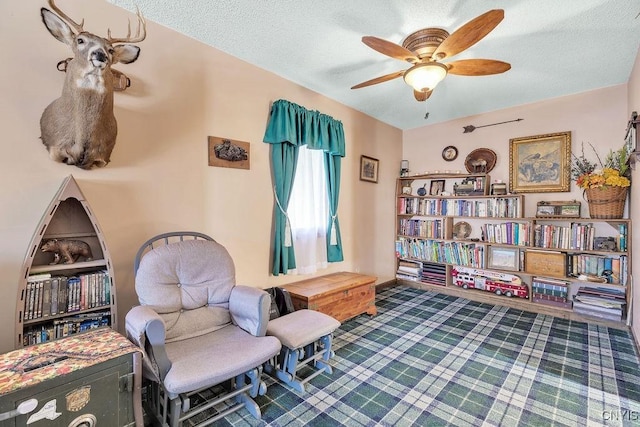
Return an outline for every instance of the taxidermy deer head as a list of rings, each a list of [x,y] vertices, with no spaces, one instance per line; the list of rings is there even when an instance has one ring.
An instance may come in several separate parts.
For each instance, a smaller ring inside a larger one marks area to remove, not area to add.
[[[129,44],[116,45],[116,43],[138,43],[146,38],[146,26],[143,16],[138,12],[138,26],[136,35],[132,38],[130,25],[127,38],[112,38],[110,29],[106,39],[83,30],[84,20],[78,24],[70,18],[56,6],[54,0],[47,0],[53,12],[45,8],[41,8],[41,15],[45,26],[56,39],[66,44],[72,49],[74,56],[67,64],[65,80],[61,96],[45,108],[40,121],[42,141],[53,160],[86,169],[105,166],[109,163],[111,153],[115,145],[117,133],[117,124],[113,111],[113,82],[114,76],[110,66],[118,62],[126,64],[134,62],[139,56],[140,48]]]

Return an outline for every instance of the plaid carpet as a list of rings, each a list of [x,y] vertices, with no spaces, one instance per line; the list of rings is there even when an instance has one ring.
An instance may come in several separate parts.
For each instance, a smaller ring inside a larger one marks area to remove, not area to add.
[[[640,425],[640,396],[639,359],[629,332],[578,322],[572,322],[556,318],[400,286],[383,290],[375,297],[379,315],[372,318],[364,314],[344,323],[334,334],[334,374],[319,376],[307,384],[307,393],[303,395],[284,387],[266,375],[267,394],[256,399],[262,409],[262,421],[254,420],[244,409],[217,424],[239,426],[414,426],[494,426],[543,426]]]

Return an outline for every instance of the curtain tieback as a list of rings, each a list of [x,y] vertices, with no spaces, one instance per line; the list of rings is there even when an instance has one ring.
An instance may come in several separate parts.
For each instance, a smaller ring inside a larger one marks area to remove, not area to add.
[[[332,214],[331,217],[331,223],[330,242],[330,246],[335,246],[338,244],[337,241],[336,226],[336,222],[337,214]]]
[[[278,198],[276,190],[276,186],[274,184],[273,189],[275,200],[279,209],[285,218],[285,226],[284,247],[292,247],[292,236],[290,222],[287,212],[283,208]]]

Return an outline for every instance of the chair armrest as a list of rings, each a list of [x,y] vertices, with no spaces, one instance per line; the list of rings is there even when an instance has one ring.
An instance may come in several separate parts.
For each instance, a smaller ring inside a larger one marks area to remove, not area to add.
[[[229,309],[234,323],[247,332],[255,336],[265,336],[269,317],[269,310],[271,302],[270,296],[266,291],[253,287],[238,285],[233,288],[229,300]]]
[[[158,381],[163,381],[171,366],[171,362],[167,355],[165,347],[165,338],[166,334],[164,321],[155,311],[148,307],[144,306],[134,306],[127,314],[125,320],[125,326],[128,338],[137,345],[143,351],[147,364],[147,368],[150,369]]]

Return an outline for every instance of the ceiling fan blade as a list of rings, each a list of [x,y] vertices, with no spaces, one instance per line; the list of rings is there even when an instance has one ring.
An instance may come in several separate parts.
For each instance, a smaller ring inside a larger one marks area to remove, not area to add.
[[[375,78],[361,83],[350,88],[352,89],[356,89],[376,84],[384,82],[403,76],[405,72],[404,70],[392,73]]]
[[[448,73],[450,74],[466,76],[480,76],[498,74],[508,71],[511,67],[510,63],[488,59],[470,59],[466,60],[461,60],[450,62],[445,64],[449,69]]]
[[[361,41],[371,48],[383,54],[393,58],[402,60],[413,63],[419,61],[418,57],[411,51],[397,44],[372,36],[364,36]]]
[[[432,90],[426,91],[428,92],[423,92],[414,90],[414,96],[417,101],[421,102],[425,101],[431,96],[432,92]]]
[[[431,57],[439,61],[444,58],[451,57],[467,49],[482,39],[498,25],[504,17],[504,10],[500,9],[493,9],[473,19],[455,31],[440,44]]]

